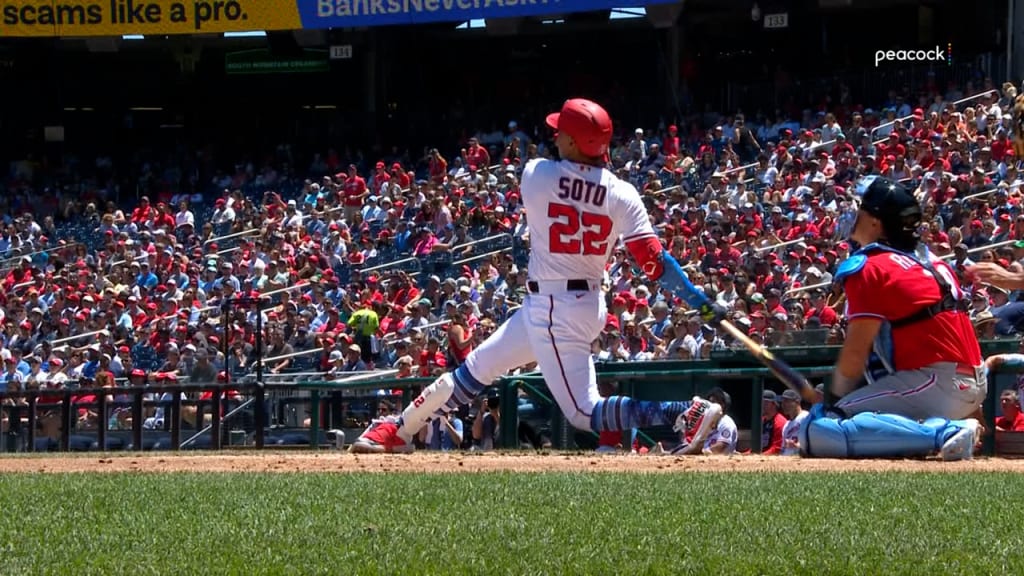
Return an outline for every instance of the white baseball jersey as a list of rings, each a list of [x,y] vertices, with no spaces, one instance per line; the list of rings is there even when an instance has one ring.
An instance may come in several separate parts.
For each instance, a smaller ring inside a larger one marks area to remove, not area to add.
[[[799,442],[799,437],[802,424],[809,415],[807,411],[802,409],[797,416],[787,422],[783,429],[783,447],[781,453],[783,455],[799,455],[799,448],[787,447],[787,442],[791,440],[795,442]]]
[[[527,212],[531,250],[529,261],[529,279],[543,281],[576,279],[601,280],[606,265],[620,235],[627,241],[654,235],[647,211],[635,187],[606,169],[562,160],[535,159],[528,162],[524,168],[521,190],[522,201]]]
[[[709,435],[705,442],[703,449],[708,451],[713,446],[721,442],[725,442],[727,446],[725,450],[722,454],[729,455],[735,453],[738,436],[738,430],[734,421],[729,415],[722,415],[715,429]]]

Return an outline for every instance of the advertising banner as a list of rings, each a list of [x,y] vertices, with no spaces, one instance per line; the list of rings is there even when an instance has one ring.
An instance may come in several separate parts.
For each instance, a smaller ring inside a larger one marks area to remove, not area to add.
[[[193,34],[273,30],[318,29],[465,21],[469,20],[566,14],[576,12],[680,3],[682,0],[0,0],[0,37],[68,37]]]
[[[0,0],[0,37],[66,37],[216,33],[258,30],[293,30],[301,27],[295,0]]]
[[[309,29],[424,23],[510,17],[535,16],[663,4],[677,4],[682,0],[297,0],[303,27]]]

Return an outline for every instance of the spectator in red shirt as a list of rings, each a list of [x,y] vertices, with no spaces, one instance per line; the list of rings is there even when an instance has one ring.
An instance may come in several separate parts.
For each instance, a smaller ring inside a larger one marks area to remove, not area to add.
[[[433,337],[428,340],[426,349],[421,352],[419,360],[419,376],[424,377],[434,376],[435,372],[442,373],[447,365],[444,353],[440,349],[440,342],[438,338]]]
[[[146,222],[154,216],[154,211],[149,202],[149,198],[146,196],[142,196],[140,200],[139,206],[132,211],[131,222],[138,224],[142,224]]]
[[[1002,416],[996,419],[996,431],[1020,432],[1024,432],[1024,413],[1021,412],[1020,407],[1019,395],[1017,391],[1010,389],[1002,392],[1000,398]]]
[[[440,153],[438,149],[435,148],[430,151],[429,164],[429,175],[431,183],[436,184],[443,184],[447,178],[448,164],[446,160]]]
[[[680,151],[680,140],[678,136],[678,127],[672,124],[668,129],[668,136],[664,139],[661,152],[667,156],[671,155],[678,156]]]
[[[891,155],[897,158],[905,157],[906,153],[906,149],[904,145],[899,142],[899,135],[895,131],[889,134],[889,141],[879,143],[876,147],[878,154],[878,156],[883,157]]]
[[[175,229],[175,219],[168,205],[160,201],[157,206],[157,211],[154,218],[153,227],[154,230],[158,229],[173,230]]]
[[[396,162],[392,164],[390,174],[392,181],[397,182],[401,189],[408,189],[412,180],[410,175],[415,173],[404,171],[400,163]]]
[[[1003,162],[1006,156],[1008,151],[1012,149],[1012,144],[1009,139],[1007,131],[1003,128],[998,128],[996,136],[991,143],[990,147],[992,160],[997,163]]]
[[[780,454],[783,446],[783,429],[788,421],[779,409],[779,400],[777,394],[770,390],[765,390],[763,394],[763,406],[761,446],[763,454]]]
[[[819,289],[814,289],[810,294],[811,309],[805,313],[805,319],[809,319],[815,317],[819,319],[822,326],[829,327],[835,325],[838,321],[838,316],[834,309],[828,306],[823,290]]]
[[[486,149],[480,146],[476,138],[470,138],[468,142],[468,148],[463,150],[463,161],[466,166],[475,165],[482,168],[490,165],[490,159],[489,154]]]
[[[369,194],[365,180],[357,174],[357,168],[354,164],[350,164],[348,168],[348,176],[343,187],[344,212],[346,221],[351,222],[355,214],[360,213],[363,205],[363,201]]]
[[[378,161],[375,166],[376,170],[372,177],[372,195],[376,195],[383,192],[382,187],[390,181],[391,177],[387,172],[385,163],[382,161]]]

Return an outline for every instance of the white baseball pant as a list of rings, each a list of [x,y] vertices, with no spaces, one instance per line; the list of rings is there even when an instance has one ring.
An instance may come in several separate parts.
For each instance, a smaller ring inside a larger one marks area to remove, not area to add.
[[[458,377],[461,369],[454,374],[445,374],[423,392],[403,413],[401,435],[409,438],[418,431],[413,429],[431,419],[436,413],[451,411],[459,405],[468,403],[479,390],[510,370],[536,361],[552,395],[570,424],[579,429],[590,430],[593,407],[602,399],[596,387],[596,374],[591,352],[591,345],[605,327],[607,312],[599,281],[589,281],[589,291],[566,291],[566,281],[537,281],[538,292],[527,295],[522,308],[507,321],[479,347],[471,352],[463,366],[475,382],[469,383]]]

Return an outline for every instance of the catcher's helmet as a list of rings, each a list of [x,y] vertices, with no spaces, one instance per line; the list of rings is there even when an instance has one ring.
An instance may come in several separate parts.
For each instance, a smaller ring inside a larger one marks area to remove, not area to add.
[[[870,176],[857,185],[857,192],[862,196],[860,208],[880,220],[886,237],[886,243],[899,250],[914,251],[920,237],[917,230],[923,216],[920,204],[913,194],[900,184],[886,178]]]
[[[597,158],[604,156],[608,151],[612,135],[612,122],[607,112],[598,104],[589,100],[579,98],[567,100],[564,104],[560,112],[551,113],[546,118],[546,123],[551,127],[572,137],[579,151],[586,156]]]

